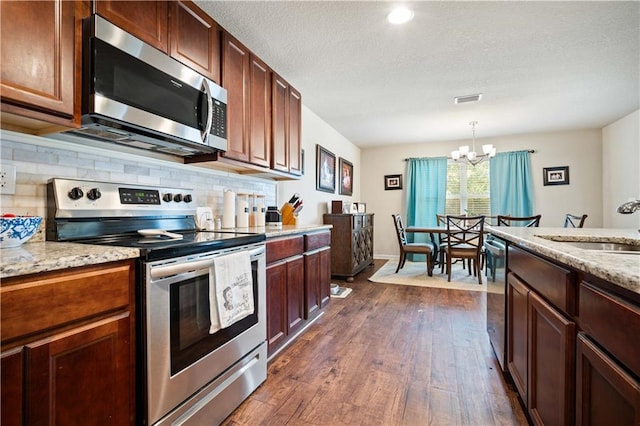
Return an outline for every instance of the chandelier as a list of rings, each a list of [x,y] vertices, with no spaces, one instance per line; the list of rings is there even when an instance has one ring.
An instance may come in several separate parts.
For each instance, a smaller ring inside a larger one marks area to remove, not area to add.
[[[459,149],[451,152],[451,157],[454,161],[466,163],[470,164],[474,166],[495,156],[496,154],[496,148],[491,144],[482,145],[482,149],[483,153],[479,155],[476,153],[475,144],[475,127],[478,123],[476,120],[469,123],[472,127],[473,140],[471,152],[468,145],[460,146]]]

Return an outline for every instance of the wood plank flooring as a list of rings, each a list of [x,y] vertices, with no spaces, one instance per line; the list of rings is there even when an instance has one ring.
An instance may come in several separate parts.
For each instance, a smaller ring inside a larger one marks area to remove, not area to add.
[[[224,421],[226,425],[526,425],[527,421],[512,387],[504,381],[492,352],[485,329],[486,310],[483,293],[371,283],[366,279],[384,264],[385,260],[376,260],[375,265],[364,270],[353,283],[331,280],[354,290],[346,299],[332,299],[321,318],[269,363],[267,381]]]

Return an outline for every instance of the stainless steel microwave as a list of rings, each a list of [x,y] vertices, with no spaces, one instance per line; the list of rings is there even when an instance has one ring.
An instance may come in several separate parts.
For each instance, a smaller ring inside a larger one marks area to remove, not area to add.
[[[83,68],[82,125],[80,129],[69,130],[58,135],[63,140],[65,135],[95,139],[175,155],[186,156],[227,150],[227,91],[219,85],[153,47],[145,43],[95,14],[84,22]]]

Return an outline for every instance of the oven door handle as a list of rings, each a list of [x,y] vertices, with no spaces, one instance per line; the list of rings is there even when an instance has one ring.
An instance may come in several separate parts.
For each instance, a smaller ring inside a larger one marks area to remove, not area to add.
[[[188,262],[154,267],[150,270],[150,275],[152,279],[159,279],[171,276],[203,269],[208,269],[213,267],[213,258],[208,258],[208,259],[192,261]],[[265,255],[265,246],[261,246],[248,251],[252,262],[258,257]]]

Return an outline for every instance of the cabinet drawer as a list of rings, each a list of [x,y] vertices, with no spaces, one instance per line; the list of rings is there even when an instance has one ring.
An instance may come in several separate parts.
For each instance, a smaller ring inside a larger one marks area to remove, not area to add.
[[[640,308],[618,298],[583,281],[579,288],[579,310],[578,323],[580,328],[589,335],[637,376],[640,377],[640,346],[637,342],[640,331]]]
[[[16,338],[45,330],[113,310],[128,307],[130,300],[130,280],[134,280],[132,262],[94,266],[76,269],[66,272],[53,272],[37,277],[10,279],[5,280],[0,290],[1,325],[3,342]]]
[[[557,308],[570,315],[575,315],[576,295],[575,273],[567,269],[562,268],[536,256],[528,253],[514,246],[509,246],[508,257],[509,269],[517,275],[530,286]]]
[[[331,237],[331,232],[321,232],[319,233],[308,234],[304,235],[304,248],[305,252],[330,245]]]
[[[302,254],[304,250],[304,240],[302,235],[297,236],[288,237],[271,240],[268,240],[266,244],[266,262],[267,264],[296,255]]]

